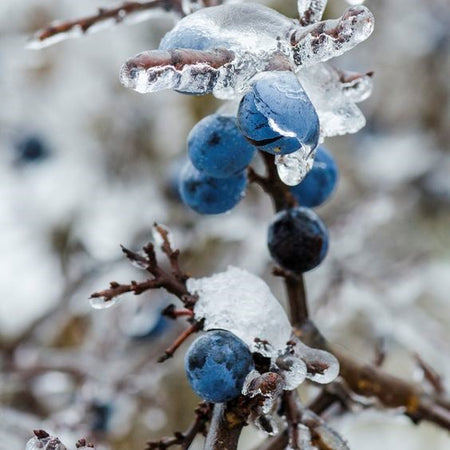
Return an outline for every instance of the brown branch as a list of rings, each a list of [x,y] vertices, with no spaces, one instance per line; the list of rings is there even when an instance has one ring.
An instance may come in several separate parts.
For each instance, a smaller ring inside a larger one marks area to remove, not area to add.
[[[169,438],[164,438],[158,441],[149,441],[147,444],[146,450],[164,450],[176,445],[180,445],[182,450],[187,450],[190,446],[195,438],[199,434],[206,435],[207,427],[208,422],[211,420],[212,410],[212,405],[202,401],[195,410],[196,416],[194,421],[190,427],[183,433],[179,432],[175,432],[173,437]]]
[[[181,333],[171,346],[166,349],[164,353],[158,360],[159,364],[171,358],[179,347],[187,340],[189,336],[201,330],[203,326],[203,322],[201,321],[199,322],[195,322],[188,328],[182,333]]]
[[[182,16],[182,4],[181,0],[151,0],[146,2],[132,1],[127,1],[113,8],[99,8],[97,13],[93,15],[73,20],[59,22],[51,24],[49,27],[39,30],[33,37],[33,41],[41,44],[53,37],[78,29],[83,33],[87,33],[93,26],[112,19],[116,23],[122,22],[131,15],[152,9],[158,8],[162,8],[168,11],[175,11]]]
[[[425,378],[431,385],[437,394],[443,394],[445,391],[441,376],[437,373],[435,369],[428,364],[417,354],[413,355],[423,372]]]
[[[386,373],[371,365],[358,362],[348,355],[327,342],[312,323],[308,322],[297,328],[295,332],[298,337],[308,345],[331,352],[340,362],[340,375],[345,381],[349,389],[357,395],[376,398],[385,408],[404,408],[404,414],[411,418],[415,423],[425,420],[436,424],[450,431],[450,405],[441,399],[435,398],[425,393],[421,387]]]
[[[206,439],[204,449],[207,450],[236,450],[241,431],[246,422],[245,418],[242,415],[242,411],[239,410],[239,406],[221,403],[214,404],[214,408],[210,428]]]
[[[132,281],[128,284],[120,284],[116,282],[111,282],[109,288],[92,294],[90,298],[102,298],[106,303],[123,294],[133,292],[136,296],[150,289],[164,288],[169,292],[178,297],[183,303],[186,308],[192,310],[197,298],[189,293],[186,286],[186,281],[189,277],[186,273],[181,270],[179,263],[179,250],[173,250],[168,238],[168,231],[160,225],[155,224],[156,231],[159,233],[163,241],[162,248],[163,253],[167,256],[171,267],[170,271],[163,269],[158,263],[153,243],[147,244],[143,249],[144,254],[140,254],[132,251],[122,246],[122,251],[131,262],[149,272],[154,277],[141,282]]]

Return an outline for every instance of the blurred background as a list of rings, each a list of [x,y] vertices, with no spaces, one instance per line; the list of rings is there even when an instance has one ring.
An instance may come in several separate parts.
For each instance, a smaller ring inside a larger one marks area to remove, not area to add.
[[[45,428],[70,445],[85,435],[104,449],[144,449],[146,441],[187,427],[198,399],[189,390],[182,367],[184,349],[163,365],[154,362],[185,324],[160,319],[159,311],[174,299],[161,291],[124,299],[116,308],[98,311],[91,308],[88,294],[107,286],[108,281],[126,282],[146,276],[125,261],[118,244],[137,249],[150,239],[153,221],[169,225],[186,269],[194,276],[206,276],[234,264],[261,275],[284,303],[283,285],[269,274],[272,266],[266,246],[266,230],[272,215],[270,202],[257,187],[251,186],[244,201],[228,215],[201,217],[180,204],[175,186],[180,163],[186,153],[186,134],[199,119],[215,111],[221,103],[210,96],[199,98],[164,92],[144,96],[121,87],[117,71],[126,59],[143,50],[156,48],[162,36],[173,26],[173,15],[161,12],[145,23],[117,27],[37,51],[24,49],[27,38],[50,21],[88,15],[114,2],[98,0],[1,0],[0,5],[0,339],[2,354],[0,449],[23,450],[34,428]],[[450,81],[450,4],[448,0],[365,0],[377,19],[372,38],[333,63],[344,69],[375,72],[374,95],[362,104],[368,125],[356,135],[329,139],[325,143],[339,163],[341,175],[336,195],[317,212],[331,229],[330,253],[324,264],[305,276],[313,317],[325,336],[363,361],[372,362],[381,342],[386,352],[385,370],[428,387],[414,355],[418,355],[441,374],[445,385],[450,388]],[[350,412],[331,421],[353,449],[450,449],[450,435],[430,424],[415,426],[401,414],[374,409]],[[247,426],[241,449],[255,448],[265,435]],[[330,0],[325,16],[338,17],[347,6],[361,1]],[[289,16],[296,17],[296,1],[264,1]],[[302,385],[301,394],[307,400],[312,390]]]

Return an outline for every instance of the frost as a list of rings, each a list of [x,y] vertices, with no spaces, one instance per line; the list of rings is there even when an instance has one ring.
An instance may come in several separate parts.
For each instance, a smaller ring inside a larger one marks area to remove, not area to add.
[[[300,149],[295,152],[285,155],[277,155],[275,158],[275,163],[279,177],[286,185],[293,186],[298,185],[304,178],[311,169],[313,165],[315,152],[311,150],[311,147],[304,145]]]
[[[197,294],[199,298],[195,306],[194,311],[196,318],[205,318],[204,329],[224,329],[233,333],[243,340],[254,352],[264,352],[260,346],[262,341],[268,354],[277,354],[278,350],[284,349],[291,335],[291,326],[285,311],[271,292],[267,284],[260,278],[244,270],[231,266],[225,272],[219,273],[207,278],[195,279],[191,278],[187,282],[188,291],[193,294]],[[254,341],[259,339],[259,343]]]

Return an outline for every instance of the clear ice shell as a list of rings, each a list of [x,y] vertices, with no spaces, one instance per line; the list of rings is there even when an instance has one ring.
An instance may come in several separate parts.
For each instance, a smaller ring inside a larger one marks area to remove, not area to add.
[[[321,20],[326,6],[327,4],[327,0],[298,0],[297,4],[299,15],[304,22],[310,23],[314,23]],[[308,15],[306,16],[305,14],[308,10]]]
[[[277,358],[276,362],[277,366],[281,369],[281,374],[284,378],[285,384],[284,390],[293,390],[297,388],[305,379],[307,374],[307,370],[305,362],[300,358],[294,355],[285,355]]]
[[[107,309],[117,305],[121,300],[121,298],[120,297],[116,297],[112,299],[107,301],[102,297],[95,297],[89,299],[91,307],[94,309],[99,310]]]
[[[326,351],[309,347],[302,343],[298,338],[294,338],[295,346],[293,346],[294,355],[303,360],[307,368],[306,378],[317,383],[324,384],[330,383],[336,379],[339,374],[340,367],[338,359],[330,353]]]
[[[267,356],[277,355],[279,350],[284,349],[291,335],[291,326],[286,313],[265,282],[260,278],[240,268],[229,266],[226,271],[206,278],[196,279],[190,278],[187,282],[187,287],[190,293],[199,295],[194,310],[197,319],[205,318],[204,329],[225,329],[235,334],[246,343],[253,352],[261,351],[254,338],[270,343]]]
[[[292,37],[291,41],[294,46],[294,60],[299,68],[307,67],[330,59],[341,55],[369,37],[373,31],[374,25],[374,18],[369,9],[361,5],[349,7],[340,18],[312,24],[296,31]]]
[[[316,110],[319,117],[322,137],[328,137],[350,133],[354,133],[360,130],[365,125],[366,121],[362,113],[354,103],[356,101],[360,101],[370,94],[372,87],[372,82],[365,78],[358,84],[341,83],[340,74],[335,68],[327,63],[319,64],[303,69],[297,73],[298,79],[303,86]]]
[[[311,169],[313,165],[315,152],[311,150],[311,147],[302,145],[300,149],[295,152],[285,155],[275,155],[275,165],[276,165],[279,178],[288,186],[294,186],[300,183]]]
[[[326,448],[329,448],[335,450],[350,450],[349,446],[344,439],[319,416],[312,411],[304,408],[302,412],[302,421],[306,423],[310,423],[315,424],[313,428],[315,433],[320,437],[321,442],[323,442]]]

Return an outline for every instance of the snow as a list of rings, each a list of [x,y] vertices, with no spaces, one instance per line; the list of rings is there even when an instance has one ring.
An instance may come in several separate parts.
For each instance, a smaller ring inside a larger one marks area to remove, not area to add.
[[[291,332],[291,326],[286,313],[265,282],[260,278],[240,268],[229,266],[225,272],[215,274],[210,277],[188,280],[187,285],[189,292],[197,294],[199,298],[195,306],[194,312],[197,319],[205,319],[204,330],[223,329],[232,332],[244,341],[252,351],[273,355],[277,354],[278,350],[283,349],[290,338]],[[259,346],[255,339],[269,342],[269,345]]]

